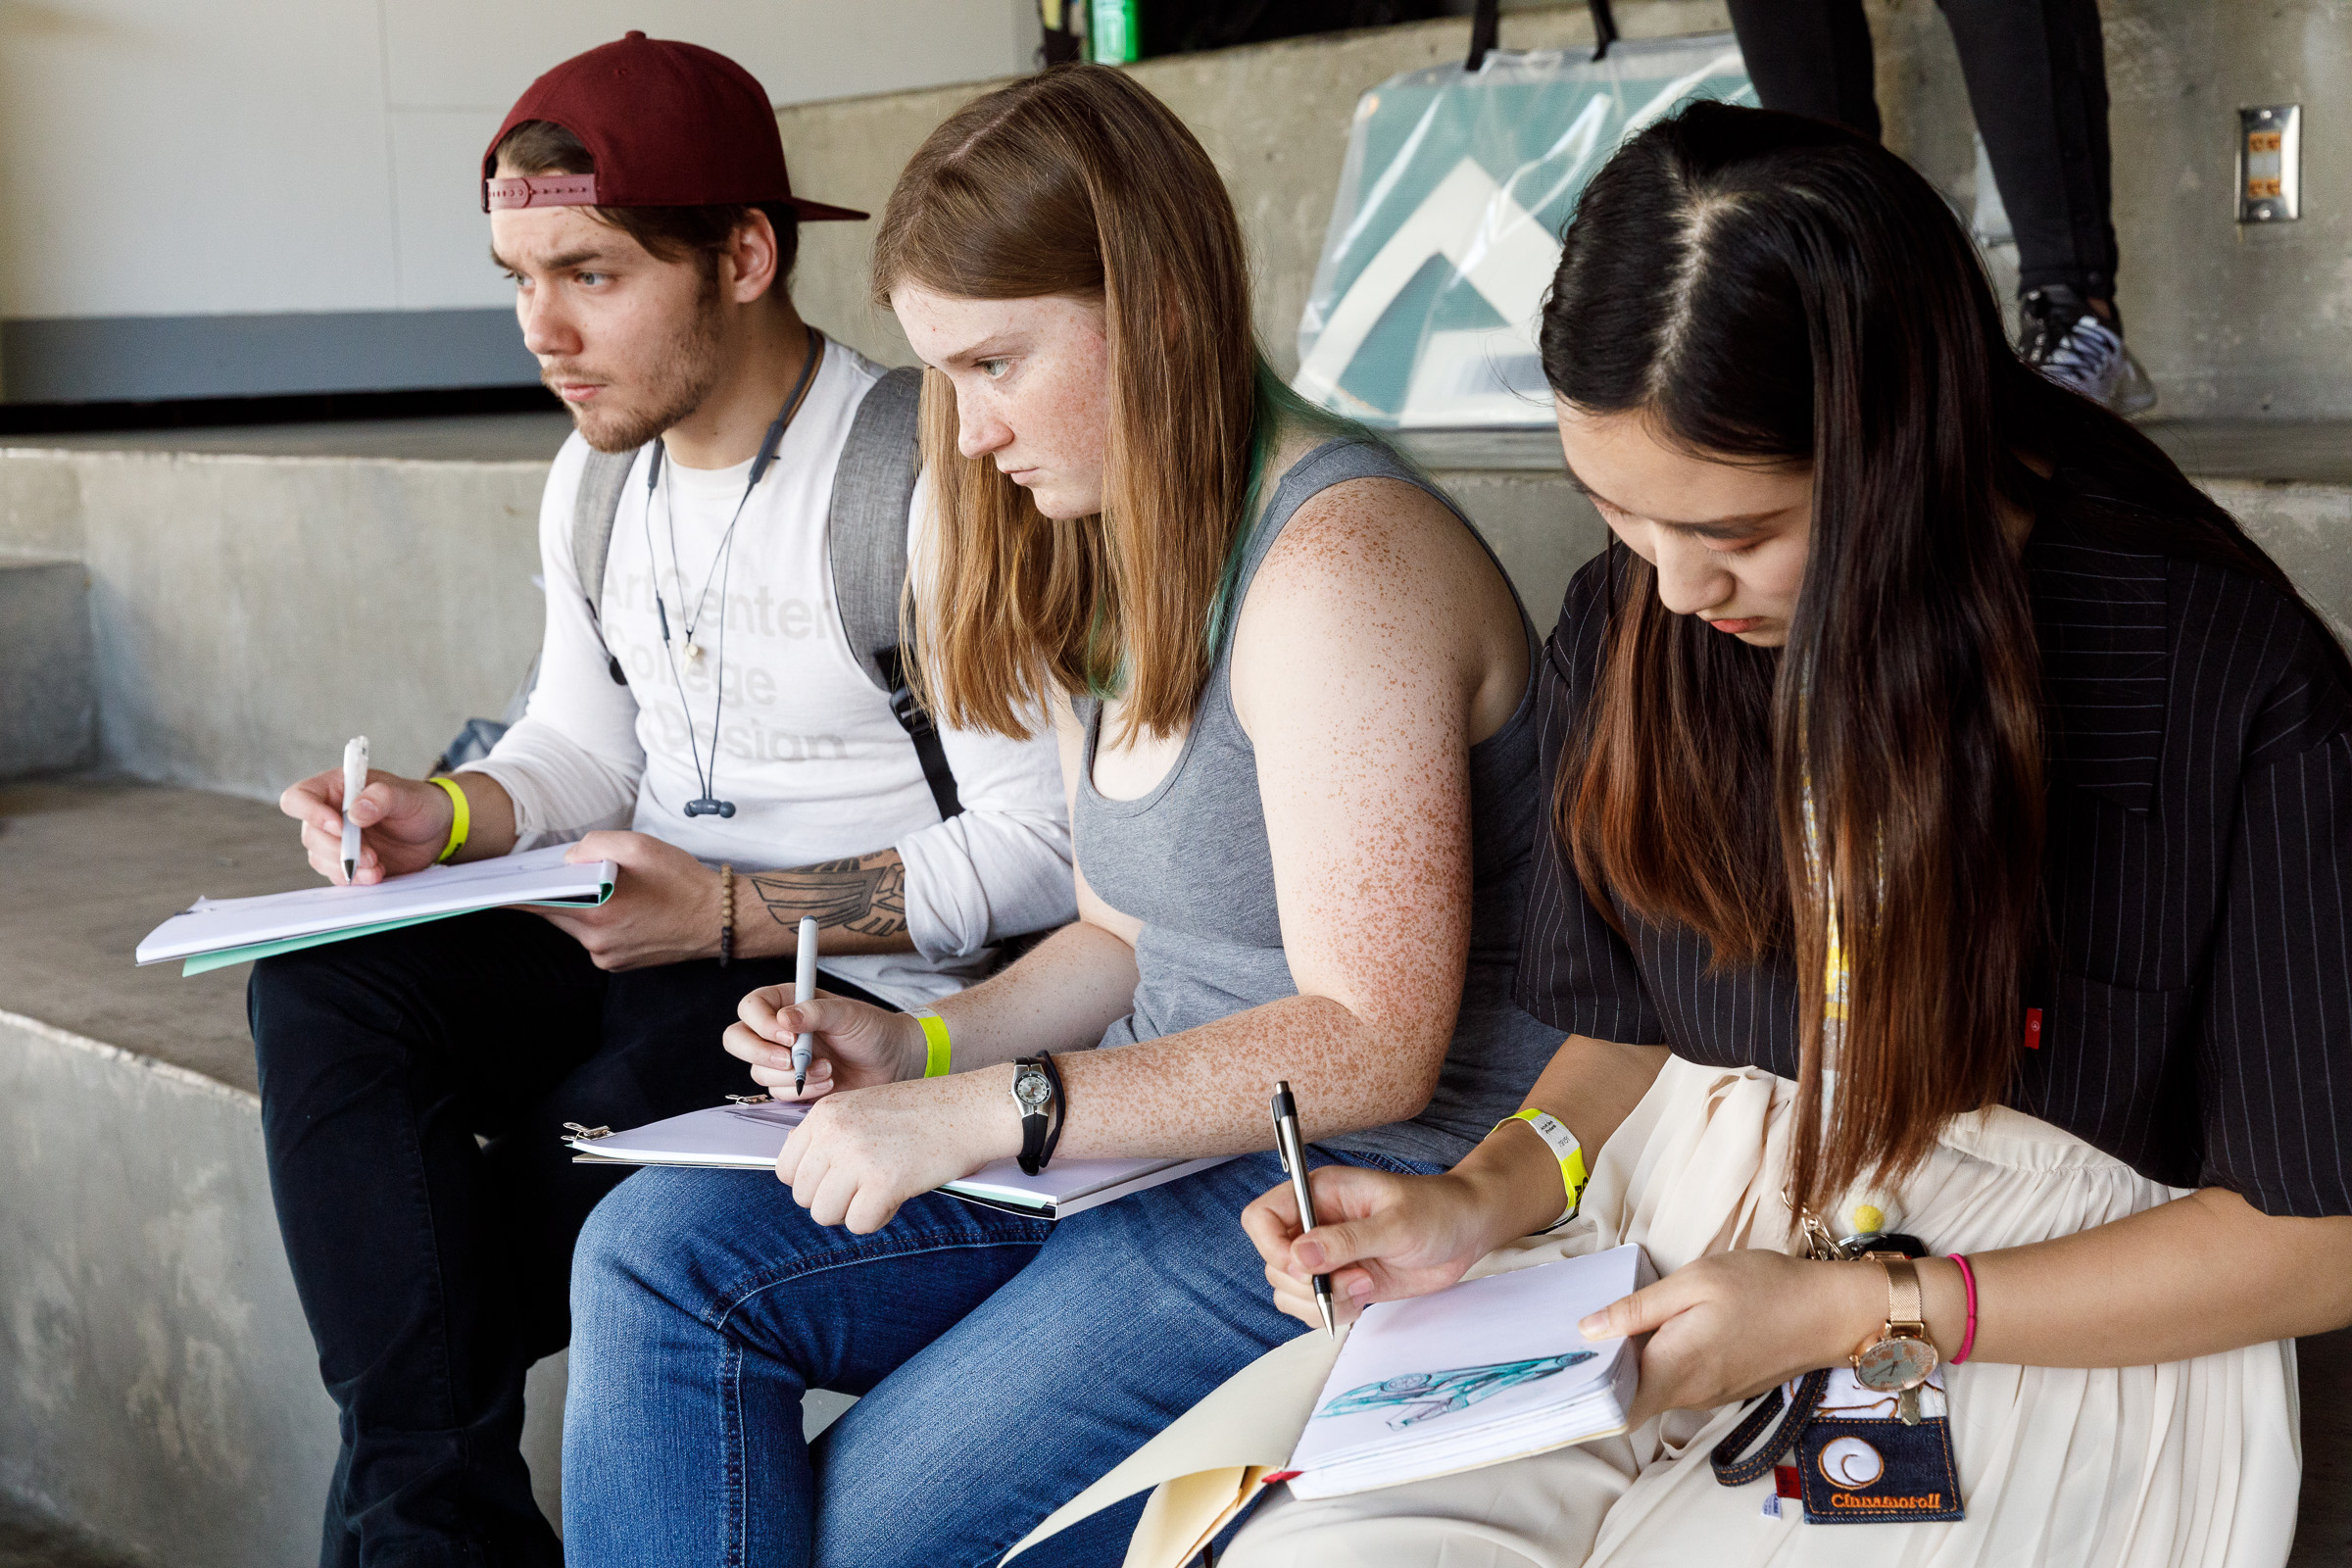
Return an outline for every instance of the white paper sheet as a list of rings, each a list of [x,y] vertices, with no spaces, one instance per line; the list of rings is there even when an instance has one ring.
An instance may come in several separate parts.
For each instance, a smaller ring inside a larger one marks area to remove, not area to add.
[[[279,894],[221,901],[199,898],[190,908],[164,921],[137,946],[135,957],[140,965],[320,933],[520,904],[596,904],[609,894],[618,870],[612,860],[565,864],[568,846],[560,845],[463,864],[434,867],[368,886],[323,885]]]
[[[797,1101],[710,1107],[600,1138],[570,1140],[583,1155],[633,1163],[757,1168],[772,1166],[789,1132],[805,1118],[808,1106]],[[1013,1159],[999,1160],[942,1189],[956,1196],[1065,1217],[1123,1196],[1224,1162],[1218,1159],[1056,1159],[1036,1177],[1024,1174]]]

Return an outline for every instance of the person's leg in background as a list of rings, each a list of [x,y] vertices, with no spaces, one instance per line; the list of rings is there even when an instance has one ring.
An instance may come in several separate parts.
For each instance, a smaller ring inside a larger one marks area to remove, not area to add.
[[[2107,91],[2101,24],[2095,0],[1940,0],[1961,61],[1975,120],[2018,243],[2023,325],[2021,352],[2051,377],[2127,414],[2151,406],[2155,394],[2122,343],[2122,323],[2113,307],[2118,249],[2113,223]]]
[[[518,1446],[523,1373],[564,1341],[563,1278],[577,1226],[618,1174],[572,1166],[557,1136],[564,1119],[621,1126],[708,1103],[749,1081],[716,1043],[743,990],[789,976],[789,963],[680,965],[609,978],[568,935],[527,912],[495,911],[266,959],[248,987],[270,1177],[288,1257],[341,1420],[343,1446],[324,1508],[322,1564],[558,1563],[561,1549],[535,1503]],[[666,1069],[647,1019],[666,1013]]]
[[[1862,0],[1730,0],[1728,9],[1761,107],[1835,122],[1878,141],[1883,126],[1875,98],[1875,59]]]

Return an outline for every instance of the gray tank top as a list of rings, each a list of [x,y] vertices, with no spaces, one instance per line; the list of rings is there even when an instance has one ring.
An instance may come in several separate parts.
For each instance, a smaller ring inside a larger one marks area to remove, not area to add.
[[[1110,906],[1142,922],[1134,1011],[1104,1032],[1105,1049],[1181,1031],[1297,994],[1282,944],[1275,885],[1252,748],[1234,711],[1230,684],[1231,635],[1255,572],[1300,504],[1332,485],[1362,478],[1395,478],[1422,488],[1461,517],[1451,501],[1382,445],[1347,438],[1315,447],[1284,474],[1247,543],[1207,686],[1179,758],[1155,788],[1131,802],[1106,799],[1093,785],[1102,706],[1084,698],[1075,707],[1086,737],[1072,827],[1079,860],[1090,886]],[[1519,618],[1529,646],[1529,684],[1509,721],[1468,752],[1472,810],[1473,904],[1469,958],[1459,1014],[1438,1086],[1428,1106],[1410,1120],[1320,1140],[1328,1147],[1449,1166],[1515,1108],[1563,1037],[1515,1006],[1511,1000],[1526,879],[1544,802],[1539,778],[1534,695],[1540,653],[1523,608]]]

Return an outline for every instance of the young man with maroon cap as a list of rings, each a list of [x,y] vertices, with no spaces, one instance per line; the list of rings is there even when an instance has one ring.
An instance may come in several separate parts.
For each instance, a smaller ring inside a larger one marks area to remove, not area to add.
[[[265,960],[249,988],[269,1157],[282,1233],[343,1431],[320,1554],[325,1564],[558,1563],[517,1447],[524,1371],[566,1340],[565,1291],[572,1240],[613,1176],[569,1164],[561,1124],[637,1125],[753,1088],[718,1041],[746,991],[791,980],[797,922],[818,917],[827,990],[913,1008],[969,983],[1004,938],[1066,921],[1075,911],[1054,743],[930,729],[898,679],[895,608],[919,500],[907,385],[803,324],[786,292],[801,220],[866,216],[793,198],[772,109],[754,77],[713,52],[634,33],[560,66],[531,85],[494,137],[482,173],[495,259],[514,279],[524,339],[578,426],[554,463],[539,520],[548,594],[545,647],[527,713],[483,760],[429,782],[377,771],[348,810],[364,834],[356,882],[577,838],[569,858],[618,862],[614,896],[599,909],[498,910]],[[315,867],[340,881],[341,774],[334,770],[285,792]],[[880,605],[885,648],[859,645]]]

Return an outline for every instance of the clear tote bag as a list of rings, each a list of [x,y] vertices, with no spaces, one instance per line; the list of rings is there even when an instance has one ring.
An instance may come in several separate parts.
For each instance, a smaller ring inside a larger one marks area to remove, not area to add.
[[[1299,332],[1296,390],[1317,405],[1380,428],[1548,426],[1552,411],[1535,346],[1539,314],[1560,253],[1558,237],[1586,181],[1625,138],[1694,98],[1753,104],[1756,98],[1734,36],[1723,33],[1605,45],[1599,56],[1584,49],[1520,53],[1482,51],[1478,65],[1435,68],[1396,76],[1365,93],[1355,110],[1344,172]]]

